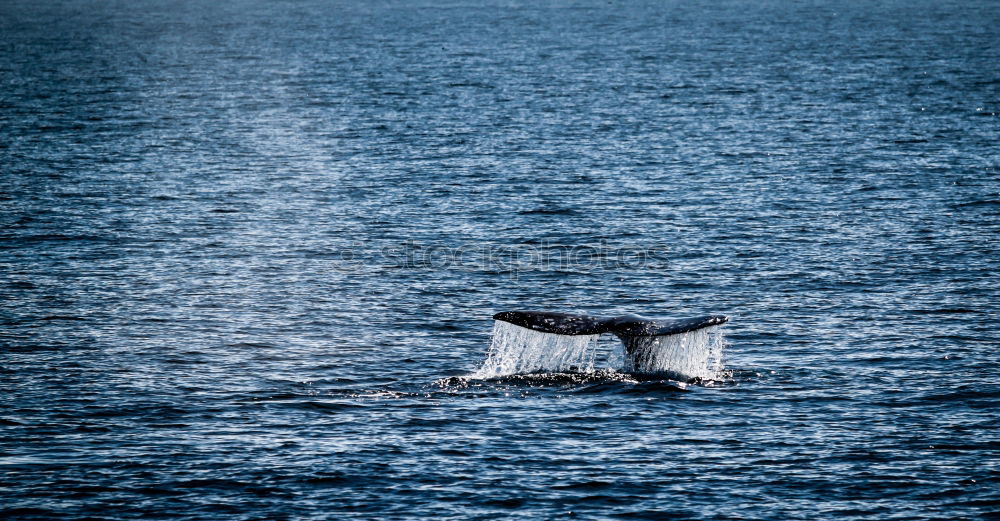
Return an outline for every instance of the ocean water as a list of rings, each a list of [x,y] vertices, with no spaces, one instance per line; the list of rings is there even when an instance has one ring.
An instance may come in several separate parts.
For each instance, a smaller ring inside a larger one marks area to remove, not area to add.
[[[231,1],[4,0],[0,5],[0,518],[17,520],[582,519],[952,520],[1000,519],[1000,251],[1000,6],[994,1],[436,1]],[[620,343],[602,336],[586,363],[482,379],[495,312],[514,309],[679,317],[728,314],[721,371],[692,381],[614,369]]]

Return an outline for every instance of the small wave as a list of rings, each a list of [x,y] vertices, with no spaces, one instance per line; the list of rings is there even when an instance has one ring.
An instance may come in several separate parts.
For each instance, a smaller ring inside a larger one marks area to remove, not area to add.
[[[983,408],[992,407],[997,398],[1000,397],[1000,389],[989,388],[981,389],[958,388],[949,392],[931,392],[896,400],[883,400],[874,403],[879,406],[895,408],[906,408],[930,405],[964,406],[974,408]]]
[[[277,347],[271,344],[266,343],[250,342],[239,342],[235,343],[227,343],[226,346],[228,347],[245,348],[252,348],[269,349]]]
[[[352,483],[353,481],[350,477],[343,473],[334,471],[335,472],[321,472],[301,477],[300,481],[309,485],[320,486],[347,485]]]
[[[937,393],[928,393],[920,397],[919,400],[927,402],[959,402],[966,403],[971,400],[981,399],[988,400],[1000,397],[1000,389],[967,389],[959,388],[953,392]]]
[[[50,510],[42,508],[28,507],[18,507],[16,508],[8,508],[0,509],[0,517],[7,519],[29,518],[29,516],[37,516],[38,519],[55,519],[63,516],[63,511]]]
[[[70,321],[85,321],[86,319],[82,317],[67,315],[50,315],[42,317],[37,320],[44,321],[51,321],[55,320]]]
[[[515,498],[509,498],[507,499],[500,499],[488,500],[484,502],[487,505],[509,509],[513,509],[521,507],[525,503],[525,499]]]
[[[594,481],[576,482],[551,486],[552,489],[561,490],[599,490],[614,487],[615,483],[607,481],[593,480]]]
[[[1000,206],[1000,199],[982,199],[984,200],[968,201],[970,202],[958,203],[954,204],[953,207],[958,208],[972,207],[983,206]]]
[[[447,87],[456,88],[474,88],[491,89],[495,88],[494,86],[486,83],[480,82],[457,82],[449,83]]]
[[[939,309],[918,309],[908,310],[909,312],[919,314],[959,314],[980,313],[980,311],[966,308],[941,308]]]
[[[619,519],[634,520],[648,520],[652,521],[673,520],[702,519],[696,514],[681,510],[671,510],[667,511],[661,510],[630,510],[632,511],[611,512],[608,517]]]
[[[57,233],[47,234],[37,234],[20,236],[6,237],[8,239],[13,241],[30,243],[37,242],[63,242],[78,241],[101,242],[113,242],[115,239],[108,237],[93,235],[69,235]]]
[[[518,211],[518,214],[523,215],[571,215],[577,212],[571,208],[536,208],[534,209]]]

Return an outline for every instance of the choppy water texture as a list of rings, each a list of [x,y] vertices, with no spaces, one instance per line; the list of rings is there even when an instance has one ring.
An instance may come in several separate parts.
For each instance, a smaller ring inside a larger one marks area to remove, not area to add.
[[[1000,440],[997,312],[1000,262],[1000,6],[995,2],[600,2],[40,1],[5,0],[0,7],[0,513],[6,519],[500,519],[876,519],[998,519],[1000,510]],[[471,379],[486,359],[493,313],[507,308],[670,316],[729,314],[724,378],[690,383],[605,370]],[[645,265],[566,255],[569,247],[650,249]]]

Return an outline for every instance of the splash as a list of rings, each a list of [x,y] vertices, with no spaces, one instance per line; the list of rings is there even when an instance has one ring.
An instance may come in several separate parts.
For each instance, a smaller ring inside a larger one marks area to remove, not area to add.
[[[537,373],[592,373],[596,371],[595,364],[598,359],[598,335],[561,335],[539,332],[502,321],[495,321],[490,347],[485,361],[480,369],[470,376],[474,378],[495,378],[504,376]],[[604,369],[629,373],[663,374],[670,377],[685,380],[695,378],[710,380],[718,378],[723,370],[724,337],[717,326],[681,334],[656,337],[625,337],[601,359],[610,366]]]
[[[546,372],[593,372],[596,354],[597,339],[600,335],[560,335],[538,332],[502,321],[495,321],[490,348],[483,366],[473,376],[479,378],[493,378],[507,375]]]
[[[622,340],[631,354],[624,357],[623,370],[627,372],[642,373],[661,373],[690,378],[717,379],[724,368],[723,353],[725,346],[724,337],[717,326],[681,334],[655,337],[630,337]]]

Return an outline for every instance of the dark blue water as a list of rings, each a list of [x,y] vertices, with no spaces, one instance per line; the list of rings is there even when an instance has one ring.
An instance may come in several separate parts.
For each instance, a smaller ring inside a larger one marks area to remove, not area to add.
[[[1000,6],[995,2],[909,2],[335,1],[5,1],[0,6],[0,516],[9,519],[837,519],[1000,519],[1000,277]],[[487,355],[493,312],[520,308],[612,314],[728,314],[726,372],[700,383],[610,372],[469,379]]]

